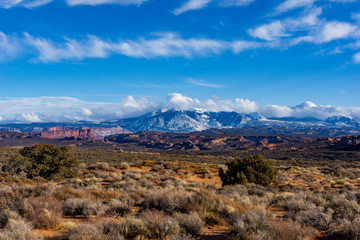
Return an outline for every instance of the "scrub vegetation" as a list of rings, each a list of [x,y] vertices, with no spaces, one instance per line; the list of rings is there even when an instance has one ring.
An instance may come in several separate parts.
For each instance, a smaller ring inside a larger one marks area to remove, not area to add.
[[[21,149],[0,148],[0,207],[0,239],[59,239],[76,240],[155,239],[236,239],[245,240],[270,239],[360,239],[360,167],[358,162],[328,161],[330,162],[277,161],[258,156],[249,156],[245,158],[193,155],[168,155],[148,153],[134,153],[110,150],[87,150],[74,150],[47,145],[37,145]]]

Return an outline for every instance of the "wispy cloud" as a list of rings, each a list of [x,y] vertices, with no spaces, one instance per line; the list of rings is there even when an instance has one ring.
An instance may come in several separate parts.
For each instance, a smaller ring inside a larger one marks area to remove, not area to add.
[[[353,55],[353,59],[354,63],[359,64],[360,64],[360,52],[357,53]]]
[[[292,32],[304,31],[308,30],[309,32],[315,26],[319,25],[323,22],[318,18],[322,13],[322,8],[312,8],[312,9],[304,11],[300,17],[296,18],[288,18],[281,20],[275,20],[269,23],[258,26],[252,29],[249,29],[248,32],[252,37],[257,38],[268,41],[272,41],[277,40],[284,37],[288,37],[292,36]]]
[[[193,58],[191,57],[216,54],[220,53],[228,47],[226,43],[221,41],[202,38],[196,38],[184,39],[178,35],[173,33],[162,33],[148,39],[142,38],[135,40],[124,40],[116,42],[106,41],[102,40],[95,36],[89,35],[87,39],[81,40],[67,39],[62,43],[54,43],[49,40],[41,38],[36,38],[26,33],[26,43],[34,48],[38,51],[39,55],[34,61],[47,62],[58,62],[62,60],[81,60],[87,58],[105,58],[112,54],[118,54],[136,58],[178,57]]]
[[[266,24],[259,26],[254,29],[249,29],[249,33],[252,37],[261,39],[269,41],[272,41],[277,39],[281,37],[286,37],[291,35],[287,33],[286,32],[286,28],[285,24],[281,21],[277,20],[279,21],[274,21],[268,24]]]
[[[161,88],[166,89],[170,87],[167,86],[158,84],[146,83],[136,84],[126,83],[122,83],[121,85],[134,88]]]
[[[93,6],[107,4],[116,4],[125,6],[132,5],[140,5],[149,0],[64,0],[67,5],[69,6],[84,5],[88,5]],[[52,0],[0,0],[0,8],[4,8],[7,9],[15,7],[22,7],[29,8],[29,9],[38,7],[49,4],[50,3],[54,1]]]
[[[332,21],[330,22],[325,22],[317,28],[311,31],[308,35],[300,37],[294,39],[294,43],[296,44],[304,42],[308,42],[320,44],[329,42],[337,40],[353,38],[355,39],[359,37],[359,29],[357,26],[350,23],[337,21]]]
[[[318,0],[287,0],[285,1],[276,7],[276,9],[275,9],[277,13],[287,12],[288,11],[299,8],[313,6],[314,2]]]
[[[186,2],[178,8],[177,8],[172,12],[176,15],[179,15],[183,13],[191,10],[195,10],[204,8],[207,4],[211,2],[211,0],[189,0]]]
[[[4,8],[8,9],[9,8],[18,7],[33,8],[45,5],[53,1],[51,0],[1,0],[0,3],[0,8]]]
[[[125,6],[130,5],[140,5],[149,0],[66,0],[66,2],[69,6],[82,5],[88,5],[93,6],[105,4],[117,4]]]
[[[226,85],[216,84],[209,83],[205,81],[195,79],[191,78],[187,78],[187,80],[186,80],[189,84],[197,86],[205,87],[216,88],[222,88],[226,87]]]
[[[256,0],[186,0],[180,7],[176,8],[173,12],[173,14],[178,15],[182,14],[182,13],[193,10],[197,10],[202,9],[209,6],[224,7],[240,6],[244,6],[248,5],[254,1]]]

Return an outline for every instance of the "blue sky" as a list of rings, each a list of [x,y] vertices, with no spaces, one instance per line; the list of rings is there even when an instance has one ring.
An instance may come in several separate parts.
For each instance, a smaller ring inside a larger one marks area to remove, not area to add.
[[[294,114],[294,112],[276,112],[273,106],[290,109],[303,102],[310,101],[316,104],[316,108],[327,109],[325,115],[338,114],[349,114],[356,117],[360,109],[360,3],[356,0],[289,0],[275,1],[253,0],[184,0],[178,1],[154,0],[0,0],[0,122],[19,118],[28,121],[41,121],[52,120],[64,115],[93,120],[132,116],[160,107],[202,107],[208,110],[232,110],[246,112],[260,109],[269,116]],[[217,105],[211,108],[208,102],[214,100]],[[242,106],[236,105],[239,98]]]

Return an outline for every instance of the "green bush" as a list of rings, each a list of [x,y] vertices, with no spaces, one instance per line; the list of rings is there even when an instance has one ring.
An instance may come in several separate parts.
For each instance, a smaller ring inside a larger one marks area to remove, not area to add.
[[[69,147],[60,147],[52,145],[39,144],[29,147],[25,147],[18,152],[20,153],[11,158],[7,165],[3,166],[2,170],[11,174],[18,174],[25,173],[28,178],[41,177],[50,180],[60,180],[65,178],[69,178],[76,177],[78,173],[79,167],[79,161],[73,156]]]
[[[225,172],[221,167],[219,171],[219,175],[222,181],[223,185],[231,185],[238,184],[253,183],[258,184],[264,186],[269,186],[275,177],[277,172],[271,161],[265,159],[262,155],[258,155],[254,156],[251,156],[247,158],[241,159],[237,157],[234,159],[226,163],[228,168]]]

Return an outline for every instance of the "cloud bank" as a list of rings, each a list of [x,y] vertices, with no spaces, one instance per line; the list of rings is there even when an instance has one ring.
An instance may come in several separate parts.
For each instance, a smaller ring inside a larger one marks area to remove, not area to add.
[[[311,102],[305,102],[296,106],[290,106],[270,105],[260,106],[254,101],[247,99],[240,98],[232,99],[222,99],[215,96],[209,99],[202,100],[183,95],[179,93],[169,93],[164,103],[155,102],[143,97],[137,98],[130,96],[125,97],[118,102],[98,102],[84,101],[76,98],[68,97],[52,97],[22,98],[0,99],[0,123],[19,123],[42,122],[67,121],[77,121],[81,120],[96,121],[101,121],[140,116],[148,112],[163,108],[169,109],[173,108],[185,110],[198,109],[215,112],[222,111],[234,111],[240,113],[245,113],[258,112],[266,117],[287,117],[291,116],[298,117],[303,117],[310,116],[322,119],[336,115],[350,116],[356,119],[360,120],[360,107],[345,107],[326,105],[317,105]]]

